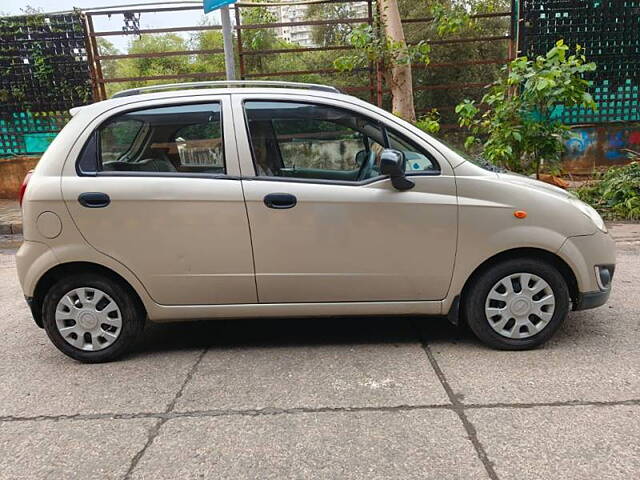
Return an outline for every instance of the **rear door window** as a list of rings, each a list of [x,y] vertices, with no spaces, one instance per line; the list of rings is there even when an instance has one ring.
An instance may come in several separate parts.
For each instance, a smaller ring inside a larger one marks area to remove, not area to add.
[[[199,173],[224,174],[225,168],[220,102],[213,102],[205,104],[185,105],[152,108],[124,113],[114,117],[100,127],[98,131],[99,144],[98,159],[98,169],[104,171]]]
[[[124,118],[113,122],[108,123],[105,127],[101,129],[100,140],[100,149],[103,163],[107,163],[117,161],[125,157],[130,150],[142,128],[144,122],[137,120]]]

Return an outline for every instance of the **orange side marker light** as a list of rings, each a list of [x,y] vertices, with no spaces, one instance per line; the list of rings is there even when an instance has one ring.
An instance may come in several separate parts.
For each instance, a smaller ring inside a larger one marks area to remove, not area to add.
[[[522,210],[518,210],[514,211],[514,216],[519,219],[523,219],[527,217],[527,212]]]

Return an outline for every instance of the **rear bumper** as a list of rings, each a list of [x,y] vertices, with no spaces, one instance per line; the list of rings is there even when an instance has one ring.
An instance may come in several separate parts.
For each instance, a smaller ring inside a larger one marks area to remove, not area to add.
[[[42,319],[41,310],[35,301],[33,297],[29,297],[25,296],[25,299],[30,309],[33,318],[35,322],[38,327],[43,328],[43,324]]]
[[[578,296],[577,300],[572,310],[583,310],[595,308],[604,305],[607,301],[610,295],[611,289],[603,291],[585,292],[580,292]]]

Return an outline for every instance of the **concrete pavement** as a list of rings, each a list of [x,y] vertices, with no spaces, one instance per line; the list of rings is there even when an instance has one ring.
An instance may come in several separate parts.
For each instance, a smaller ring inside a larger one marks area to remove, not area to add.
[[[22,233],[22,220],[20,207],[17,200],[0,199],[0,235],[5,235],[18,234]]]
[[[295,478],[546,479],[631,479],[640,477],[640,295],[640,237],[613,227],[619,241],[618,264],[610,304],[597,310],[573,313],[551,342],[543,348],[528,352],[497,352],[485,348],[466,332],[457,330],[441,319],[401,318],[224,321],[149,326],[138,349],[119,363],[84,366],[59,354],[31,320],[16,279],[12,249],[0,250],[0,478],[194,478]]]

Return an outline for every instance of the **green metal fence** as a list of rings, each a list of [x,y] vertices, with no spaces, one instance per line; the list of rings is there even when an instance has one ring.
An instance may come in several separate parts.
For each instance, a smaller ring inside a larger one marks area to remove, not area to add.
[[[55,15],[43,14],[8,17],[0,17],[0,156],[42,153],[68,119],[68,109],[92,101],[92,91],[86,47],[87,40],[84,18],[79,11]]]
[[[8,118],[0,119],[0,156],[32,154],[42,153],[70,118],[69,114],[65,112],[41,112],[37,113],[25,112],[14,112]]]
[[[589,76],[592,94],[598,105],[597,111],[579,107],[562,109],[559,113],[567,124],[623,122],[640,122],[640,0],[519,0],[519,47],[522,53],[531,56],[543,54],[553,47],[558,39],[562,39],[572,47],[579,45],[583,47],[588,60],[597,63],[597,70]]]

